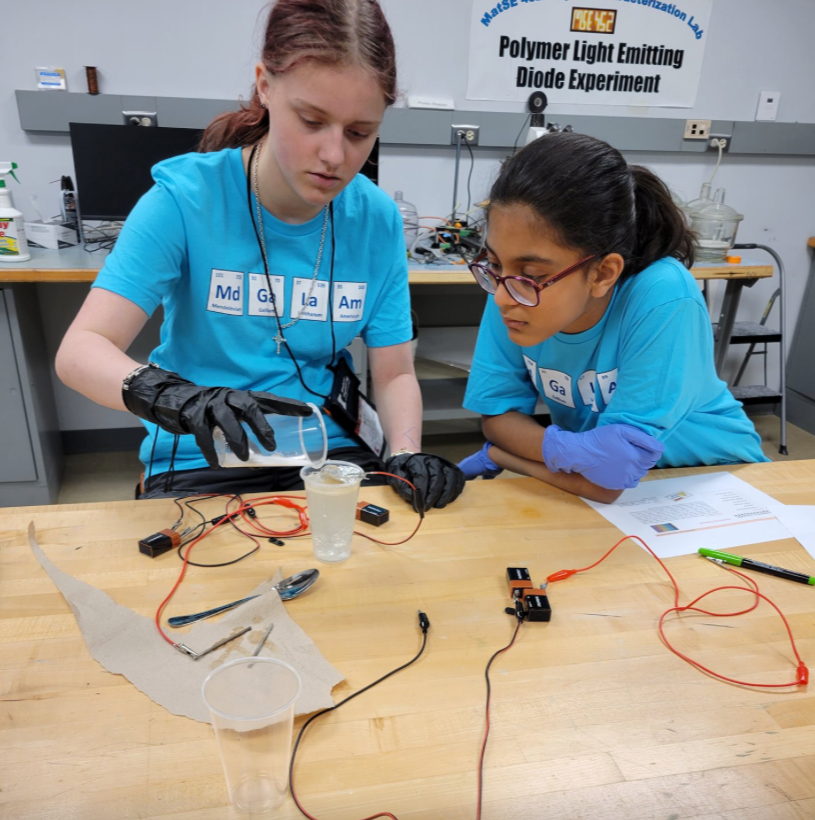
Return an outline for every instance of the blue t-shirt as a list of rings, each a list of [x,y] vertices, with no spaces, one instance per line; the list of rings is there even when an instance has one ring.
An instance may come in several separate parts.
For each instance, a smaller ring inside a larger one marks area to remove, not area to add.
[[[265,391],[322,405],[322,400],[304,389],[285,347],[276,352],[277,327],[259,249],[247,203],[246,180],[240,148],[204,154],[187,154],[157,164],[152,171],[155,184],[135,206],[94,285],[125,297],[151,315],[160,304],[165,308],[159,346],[151,353],[151,361],[199,385]],[[338,353],[359,335],[370,348],[406,343],[412,336],[407,268],[401,217],[394,202],[370,181],[358,175],[334,201],[335,250],[332,299],[329,292],[333,237],[329,220],[319,274],[312,292],[312,281],[325,214],[299,225],[286,224],[264,209],[263,219],[272,285],[283,325],[300,315],[299,322],[283,331],[309,388],[322,396],[329,393],[333,375],[327,370],[332,350],[332,326]],[[177,471],[208,466],[192,436],[181,436],[174,466]],[[159,429],[153,461],[153,474],[168,470],[173,436]],[[355,444],[333,420],[325,417],[330,448]],[[156,427],[145,422],[148,434],[141,448],[141,460],[148,465]],[[329,305],[333,306],[333,322],[329,321]]]
[[[713,362],[713,337],[707,309],[694,278],[677,260],[665,258],[617,284],[606,312],[596,326],[575,335],[561,332],[535,346],[521,347],[511,342],[494,301],[490,296],[483,316],[464,402],[466,408],[486,416],[515,411],[531,415],[539,398],[545,402],[553,422],[567,431],[580,432],[607,424],[624,423],[638,427],[663,442],[665,449],[657,467],[675,467],[765,461],[754,426],[717,374]]]

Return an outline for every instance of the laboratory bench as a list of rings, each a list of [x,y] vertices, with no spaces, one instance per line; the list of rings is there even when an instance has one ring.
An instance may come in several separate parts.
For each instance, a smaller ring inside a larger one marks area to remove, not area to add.
[[[51,377],[52,364],[47,357],[38,305],[38,287],[51,283],[92,284],[104,263],[107,251],[89,252],[77,246],[57,251],[32,248],[30,261],[0,264],[0,348],[14,351],[0,367],[0,393],[5,427],[3,439],[15,450],[13,457],[7,453],[0,466],[0,505],[48,503],[55,502],[62,455],[59,427]],[[416,266],[409,269],[412,303],[418,319],[417,372],[422,390],[425,422],[452,421],[478,417],[461,407],[481,313],[486,297],[464,265],[444,267]],[[691,271],[697,281],[722,280],[727,282],[719,328],[732,328],[742,288],[773,275],[773,266],[746,260],[739,264],[696,265]],[[716,360],[719,371],[726,355],[730,332],[719,332],[716,344]],[[545,406],[540,402],[538,410],[545,413]]]
[[[551,622],[522,624],[514,646],[492,664],[491,734],[484,762],[484,818],[742,820],[811,818],[815,812],[815,697],[805,685],[763,690],[714,680],[669,652],[656,631],[659,616],[674,600],[661,568],[639,545],[628,541],[598,567],[549,586]],[[416,655],[421,642],[415,611],[420,606],[432,623],[421,660],[312,726],[299,750],[295,772],[298,797],[319,818],[359,818],[387,810],[404,820],[464,819],[476,816],[476,769],[485,726],[485,665],[511,639],[516,619],[507,615],[506,566],[527,566],[535,583],[565,567],[583,567],[597,560],[622,534],[581,499],[529,478],[471,481],[455,504],[429,512],[415,538],[399,547],[385,548],[356,536],[351,559],[340,565],[321,565],[321,578],[307,594],[286,604],[287,612],[345,678],[332,692],[336,702]],[[240,817],[230,805],[211,726],[166,711],[121,675],[108,673],[94,658],[70,607],[38,562],[29,544],[29,522],[44,553],[59,570],[107,594],[117,605],[150,617],[178,575],[180,562],[172,551],[154,560],[137,552],[136,539],[168,526],[178,515],[171,499],[0,509],[0,598],[3,602],[2,657],[3,731],[0,735],[0,816],[30,820],[69,818],[218,820]],[[763,600],[757,610],[733,619],[687,614],[667,620],[668,636],[691,656],[737,678],[777,685],[794,678],[794,658],[781,620]],[[309,538],[264,547],[248,560],[218,569],[192,567],[166,615],[200,611],[241,597],[280,568],[285,576],[314,565]],[[728,471],[785,504],[815,504],[815,460],[659,471],[652,479]],[[815,642],[811,586],[753,573],[751,578],[786,613],[803,660],[813,669]],[[742,581],[694,554],[668,559],[684,604],[707,589]],[[813,574],[815,565],[798,541],[786,539],[739,548],[739,555]],[[365,489],[365,500],[391,508],[391,521],[377,532],[385,542],[408,536],[417,517],[387,486]],[[752,605],[750,594],[732,591],[710,609],[733,610],[732,600]],[[302,818],[289,795],[272,816],[278,820]],[[231,535],[216,536],[203,550],[236,549]],[[289,519],[268,511],[266,520],[290,526]],[[214,665],[231,656],[234,646],[213,657]],[[114,635],[126,651],[130,635]]]

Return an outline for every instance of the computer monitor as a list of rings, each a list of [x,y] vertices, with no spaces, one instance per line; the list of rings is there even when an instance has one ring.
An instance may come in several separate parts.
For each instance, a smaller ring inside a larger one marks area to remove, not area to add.
[[[69,123],[77,187],[78,209],[82,220],[124,220],[142,195],[152,187],[153,181],[150,171],[155,164],[171,157],[196,150],[202,131],[197,129],[80,123]]]
[[[196,150],[203,131],[197,129],[80,123],[69,123],[76,178],[78,207],[81,220],[121,221],[126,218],[141,196],[153,186],[151,168],[162,160]],[[378,178],[379,142],[378,138],[361,172],[377,184]]]

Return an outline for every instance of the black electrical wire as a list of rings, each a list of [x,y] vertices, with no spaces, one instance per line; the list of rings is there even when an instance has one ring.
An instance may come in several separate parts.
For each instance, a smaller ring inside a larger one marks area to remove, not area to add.
[[[188,566],[192,566],[206,568],[218,568],[228,566],[239,562],[252,555],[260,549],[260,544],[256,542],[255,548],[232,560],[224,562],[208,564],[187,561]],[[179,545],[177,552],[182,561],[183,560],[182,549],[187,543]],[[228,522],[235,526],[231,520]],[[241,533],[245,535],[247,533]]]
[[[206,496],[198,499],[194,498],[183,501],[185,507],[194,512],[201,518],[201,522],[187,534],[177,548],[177,553],[180,559],[183,560],[182,549],[191,541],[198,537],[198,531],[204,529],[208,525],[217,523],[218,518],[210,520],[192,504],[205,500],[221,497],[237,502],[242,506],[244,501],[240,495],[221,493]],[[254,549],[230,561],[208,564],[188,560],[187,565],[205,568],[214,568],[232,565],[246,558],[259,550],[260,544],[254,537],[240,529],[234,522],[232,515],[227,522],[242,535],[254,541],[256,545]],[[173,499],[183,518],[183,511],[178,499]]]
[[[117,232],[113,233],[109,233],[104,230],[105,222],[101,225],[96,227],[81,226],[77,226],[79,236],[83,241],[83,249],[89,253],[93,253],[102,250],[112,250],[119,235],[119,230],[116,225],[110,223],[110,228]],[[92,237],[88,236],[89,232],[96,235]]]
[[[480,820],[482,807],[483,779],[483,765],[487,742],[489,736],[490,726],[490,720],[489,716],[490,712],[491,688],[489,673],[490,668],[494,660],[501,654],[506,651],[514,644],[523,621],[518,619],[511,641],[504,647],[495,652],[490,659],[485,670],[485,676],[487,689],[486,706],[486,727],[479,759],[478,774],[478,790],[476,820]]]
[[[86,240],[83,244],[83,250],[87,252],[92,253],[102,250],[112,250],[116,240],[112,238],[106,239],[94,239]],[[90,247],[90,245],[96,245],[96,247]]]
[[[155,424],[155,430],[146,474],[145,481],[153,476],[153,465],[159,431],[159,426]]]
[[[468,140],[465,143],[470,155],[471,163],[467,183],[467,208],[465,214],[469,214],[472,199],[471,194],[471,182],[474,169],[474,154],[471,146]]]
[[[172,491],[172,485],[175,469],[175,460],[180,440],[180,434],[174,434],[173,438],[173,442],[168,470],[164,475],[164,492],[168,493]]]
[[[329,303],[329,322],[331,330],[332,348],[331,360],[328,366],[329,371],[333,370],[336,353],[336,347],[335,330],[333,316],[333,282],[334,278],[335,246],[335,231],[334,218],[333,199],[329,204],[329,211],[331,226],[331,252],[328,299]],[[325,400],[328,401],[328,396],[324,396]]]
[[[419,609],[419,624],[423,634],[421,647],[416,655],[406,663],[391,671],[354,693],[345,698],[333,706],[319,711],[310,717],[302,726],[293,747],[289,772],[289,786],[296,805],[302,814],[311,820],[316,820],[301,805],[295,791],[293,775],[296,755],[305,731],[311,723],[321,716],[337,709],[349,701],[365,692],[399,672],[414,664],[421,656],[425,650],[427,642],[427,632],[431,624],[425,614]],[[371,817],[394,817],[390,813],[382,812]]]
[[[522,126],[516,137],[513,147],[512,155],[516,154],[517,146],[518,142],[522,133],[524,132],[531,117],[531,114],[528,114],[524,121]]]

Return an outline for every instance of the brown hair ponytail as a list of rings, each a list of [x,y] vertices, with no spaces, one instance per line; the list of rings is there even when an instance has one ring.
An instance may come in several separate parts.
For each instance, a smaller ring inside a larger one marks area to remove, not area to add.
[[[636,210],[636,242],[631,262],[633,267],[641,270],[659,259],[669,256],[676,258],[689,268],[694,263],[694,243],[685,218],[674,202],[665,183],[650,170],[642,166],[628,166],[634,182]]]
[[[262,107],[257,90],[253,88],[253,94],[248,104],[241,103],[240,111],[221,114],[212,121],[203,134],[198,148],[199,152],[217,151],[224,148],[239,147],[256,143],[265,135],[268,129],[268,111]]]
[[[395,47],[390,29],[377,0],[277,0],[271,8],[266,24],[261,59],[271,75],[283,74],[305,59],[332,65],[362,65],[378,79],[388,106],[396,100],[396,68]],[[261,105],[257,91],[254,87],[249,103],[241,105],[240,111],[221,114],[205,129],[198,151],[205,152],[254,144],[264,136],[268,129],[268,113]]]

